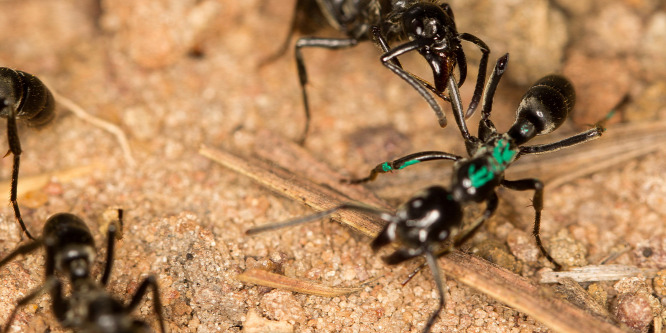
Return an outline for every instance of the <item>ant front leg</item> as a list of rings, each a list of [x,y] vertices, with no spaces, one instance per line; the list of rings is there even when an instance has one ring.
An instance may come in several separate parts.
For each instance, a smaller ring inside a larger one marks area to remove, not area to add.
[[[16,306],[8,318],[6,325],[2,332],[4,333],[8,332],[15,317],[18,311],[23,307],[29,304],[36,298],[46,292],[51,291],[51,296],[53,304],[53,311],[59,321],[62,321],[65,317],[66,312],[68,312],[69,308],[62,295],[62,284],[55,276],[50,276],[45,283],[23,298],[19,300]]]
[[[423,332],[426,333],[430,332],[432,326],[444,307],[446,302],[445,293],[446,295],[445,284],[442,278],[439,267],[437,263],[437,257],[431,251],[426,251],[425,255],[427,263],[431,270],[439,295],[438,306],[429,317]]]
[[[381,28],[377,26],[372,26],[371,29],[376,42],[380,47],[385,54],[391,51],[390,50],[388,43],[384,37],[381,32]],[[427,81],[417,76],[410,72],[405,71],[420,83],[434,94],[446,101],[450,101],[449,97],[445,95],[440,91],[439,91]],[[397,57],[391,59],[392,63],[401,69],[403,68]]]
[[[422,41],[414,40],[401,45],[385,53],[381,58],[382,64],[388,68],[398,76],[404,80],[418,92],[426,101],[437,116],[440,127],[444,128],[447,124],[447,121],[442,109],[423,84],[423,80],[415,78],[412,74],[406,71],[400,66],[397,65],[392,61],[399,56],[412,51],[417,50],[425,46]],[[436,88],[430,87],[431,91]]]
[[[519,155],[536,154],[551,152],[566,148],[582,143],[594,140],[600,137],[605,130],[599,123],[594,128],[554,143],[540,145],[528,146],[521,146],[520,149]]]
[[[463,158],[460,156],[444,152],[436,151],[425,151],[408,155],[389,162],[383,162],[371,170],[370,175],[364,178],[347,180],[342,180],[342,182],[352,184],[359,184],[375,180],[378,174],[390,172],[402,169],[408,166],[422,162],[436,160],[448,160],[457,161]]]
[[[561,265],[555,261],[545,248],[540,237],[540,232],[541,212],[543,208],[543,191],[544,185],[539,179],[523,179],[521,180],[511,181],[507,180],[503,180],[501,184],[506,187],[517,191],[534,190],[533,203],[533,207],[535,211],[535,216],[533,232],[537,245],[544,256],[555,266],[555,270],[561,270]]]
[[[354,39],[317,38],[313,37],[308,37],[304,38],[300,38],[296,43],[295,48],[295,55],[300,85],[301,85],[302,95],[306,119],[305,127],[302,136],[299,140],[300,145],[304,143],[309,130],[310,120],[310,111],[306,87],[308,80],[305,64],[302,54],[301,49],[305,47],[316,47],[328,49],[340,49],[352,47],[358,45],[358,40]]]
[[[106,260],[104,269],[102,277],[100,280],[100,284],[106,286],[108,282],[112,268],[114,258],[114,254],[115,240],[117,231],[117,227],[114,223],[110,223],[107,232],[107,247]],[[118,221],[121,227],[123,223],[123,210],[118,208]]]
[[[151,287],[153,292],[153,307],[158,319],[160,327],[160,331],[163,333],[165,332],[165,324],[163,318],[162,310],[162,306],[159,294],[159,288],[155,276],[151,275],[144,279],[132,298],[129,305],[126,308],[128,312],[132,311],[138,306],[140,302],[147,292],[149,287]]]
[[[13,156],[13,162],[11,179],[10,200],[17,220],[22,230],[30,240],[34,240],[35,239],[30,233],[24,223],[21,215],[17,200],[17,192],[19,172],[20,162],[20,156],[22,152],[17,126],[16,117],[16,109],[12,106],[8,106],[9,112],[7,119],[7,130],[9,150],[5,156],[11,153]]]
[[[466,119],[472,116],[475,111],[481,99],[483,91],[486,72],[490,50],[488,46],[482,40],[475,36],[467,33],[463,33],[459,35],[460,39],[468,41],[478,46],[482,53],[482,57],[479,64],[479,69],[476,83],[472,99],[465,115]]]

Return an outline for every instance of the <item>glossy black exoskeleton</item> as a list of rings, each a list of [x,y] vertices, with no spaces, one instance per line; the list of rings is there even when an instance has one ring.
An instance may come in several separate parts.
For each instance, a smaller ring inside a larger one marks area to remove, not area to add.
[[[12,170],[10,196],[10,200],[14,210],[15,216],[23,231],[30,239],[34,239],[27,229],[22,219],[17,200],[17,192],[20,158],[22,151],[18,134],[17,120],[22,120],[29,126],[39,128],[49,123],[55,117],[55,102],[53,96],[46,86],[36,77],[25,72],[4,67],[0,67],[0,116],[7,119],[7,131],[9,150],[5,156],[11,153],[14,157]]]
[[[547,153],[599,138],[605,130],[601,121],[591,129],[554,143],[530,146],[523,145],[536,136],[550,133],[563,124],[575,103],[575,91],[572,84],[565,77],[557,75],[549,75],[537,81],[524,95],[517,109],[515,122],[506,133],[498,133],[490,117],[494,93],[508,62],[508,54],[499,59],[485,89],[482,104],[482,117],[479,124],[478,137],[470,135],[465,125],[460,127],[470,157],[466,158],[441,151],[427,151],[411,154],[392,161],[379,164],[370,173],[369,177],[348,181],[352,183],[361,183],[374,180],[378,174],[399,170],[419,162],[444,159],[455,161],[451,183],[452,199],[462,206],[469,203],[487,203],[484,215],[491,216],[498,206],[497,188],[501,186],[520,191],[534,190],[533,203],[535,217],[533,233],[538,246],[545,257],[559,269],[560,265],[551,257],[542,244],[539,233],[543,200],[543,183],[537,179],[506,180],[503,173],[513,162],[523,155]],[[454,112],[462,115],[462,104],[458,101],[452,103]]]
[[[144,279],[127,305],[108,293],[105,288],[109,279],[112,267],[115,236],[118,228],[115,224],[110,224],[107,234],[107,252],[103,274],[99,281],[90,276],[91,265],[95,262],[96,251],[92,234],[84,222],[77,216],[67,213],[60,213],[50,217],[45,224],[42,237],[19,247],[0,261],[0,268],[19,255],[26,255],[44,246],[46,250],[45,271],[45,282],[20,300],[9,317],[3,332],[8,332],[14,318],[19,309],[25,306],[45,292],[50,292],[53,314],[63,327],[83,332],[128,333],[151,332],[150,327],[146,322],[132,318],[131,314],[151,287],[153,292],[153,307],[157,314],[161,332],[165,332],[157,281],[152,275]],[[71,286],[71,294],[67,298],[63,293],[63,282],[55,275],[57,273],[67,277]],[[122,210],[119,210],[119,224],[122,225]]]
[[[383,258],[384,262],[389,265],[395,265],[418,256],[426,256],[426,261],[432,272],[438,291],[439,299],[437,308],[431,314],[423,330],[424,333],[428,333],[445,304],[445,289],[437,261],[437,256],[450,251],[453,247],[466,239],[477,227],[472,227],[466,230],[462,230],[463,210],[459,203],[454,200],[452,192],[442,186],[432,186],[420,192],[399,207],[395,214],[358,204],[346,203],[332,209],[286,222],[262,226],[250,229],[245,233],[249,235],[314,221],[332,214],[340,210],[353,210],[373,214],[384,220],[388,223],[371,243],[371,247],[375,252],[391,243],[395,242],[400,246],[393,253]],[[483,221],[479,221],[474,225],[478,226]],[[448,240],[450,244],[442,244]]]
[[[448,87],[449,94],[460,98],[458,89],[465,81],[467,73],[467,63],[461,44],[462,40],[471,42],[478,46],[482,53],[474,94],[468,110],[467,117],[473,113],[480,100],[484,82],[489,52],[489,48],[482,40],[468,33],[458,33],[451,8],[441,1],[425,0],[297,0],[294,17],[288,38],[278,54],[284,53],[294,32],[306,26],[311,27],[317,17],[324,18],[336,29],[345,34],[346,38],[326,38],[308,37],[300,38],[295,44],[295,54],[306,117],[306,123],[301,142],[305,140],[309,128],[310,112],[307,93],[305,88],[308,79],[301,48],[316,47],[331,49],[339,49],[352,47],[365,40],[373,40],[385,52],[381,57],[381,62],[420,93],[437,115],[440,126],[445,127],[447,123],[446,118],[439,105],[427,90],[449,102],[452,98],[443,94]],[[416,50],[430,65],[433,75],[433,85],[403,69],[398,59],[399,56]],[[453,74],[455,66],[459,69],[460,77],[457,83]],[[389,42],[407,41],[392,48]],[[456,118],[458,125],[465,120]]]

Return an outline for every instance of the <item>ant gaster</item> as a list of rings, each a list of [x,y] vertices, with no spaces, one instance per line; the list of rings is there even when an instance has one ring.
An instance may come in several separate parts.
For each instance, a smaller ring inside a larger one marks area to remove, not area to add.
[[[153,292],[153,306],[158,318],[161,332],[165,332],[165,328],[156,278],[151,275],[144,279],[133,296],[130,302],[126,305],[108,293],[105,289],[110,276],[113,260],[114,241],[118,227],[111,222],[107,232],[107,251],[103,274],[99,282],[90,276],[91,266],[95,260],[96,252],[92,235],[85,223],[77,216],[67,213],[60,213],[50,217],[45,224],[42,237],[19,247],[0,261],[1,268],[17,256],[28,254],[43,246],[46,248],[45,275],[46,279],[44,283],[19,301],[9,318],[2,332],[8,332],[17,311],[45,292],[50,292],[53,313],[62,326],[86,332],[127,333],[150,332],[150,326],[144,322],[133,318],[129,315],[139,304],[150,287]],[[71,285],[71,294],[68,298],[63,293],[63,284],[56,275],[57,272],[67,276]],[[119,223],[122,227],[122,210],[118,210]]]
[[[498,60],[485,89],[482,107],[482,116],[479,124],[478,137],[470,135],[465,126],[460,127],[470,157],[466,158],[441,151],[427,151],[411,154],[392,161],[379,164],[370,173],[368,177],[347,181],[355,184],[374,180],[378,174],[399,170],[419,162],[435,160],[455,160],[451,184],[452,199],[461,205],[469,203],[487,203],[484,215],[491,216],[498,206],[497,188],[501,186],[520,191],[533,190],[534,194],[532,202],[535,213],[533,234],[542,253],[558,269],[562,268],[550,255],[543,246],[539,233],[543,200],[543,183],[537,179],[506,180],[503,172],[522,155],[547,153],[599,138],[604,131],[603,121],[596,124],[593,128],[565,139],[553,143],[530,146],[523,145],[536,136],[550,133],[563,124],[575,103],[575,91],[572,84],[564,76],[552,75],[543,77],[530,87],[523,97],[517,109],[515,122],[506,133],[499,133],[490,119],[490,115],[494,93],[508,62],[508,53]],[[452,104],[455,113],[462,114],[462,104],[458,101]]]
[[[20,158],[22,151],[18,134],[17,120],[24,120],[28,126],[39,128],[49,123],[55,117],[55,102],[53,96],[46,86],[36,77],[25,72],[4,67],[0,67],[0,116],[7,119],[7,132],[9,149],[5,156],[13,154],[13,163],[11,180],[10,199],[15,216],[23,231],[30,239],[34,239],[27,229],[22,219],[17,200],[17,192]]]
[[[318,12],[335,28],[345,34],[347,38],[328,38],[308,37],[300,38],[295,44],[295,54],[306,118],[305,129],[299,142],[303,143],[309,130],[310,114],[308,98],[305,87],[308,79],[301,48],[316,47],[330,49],[341,49],[356,46],[359,42],[373,39],[383,52],[381,63],[418,91],[436,114],[441,127],[447,126],[447,120],[439,105],[428,91],[450,102],[450,98],[442,93],[447,89],[459,98],[458,88],[465,82],[467,71],[467,61],[461,45],[462,40],[468,41],[478,46],[482,53],[474,94],[466,118],[472,115],[481,97],[490,49],[482,40],[471,34],[457,32],[452,10],[448,4],[435,0],[316,0],[297,0],[295,13],[288,37],[277,55],[283,54],[291,39],[292,34],[313,20],[311,13]],[[433,74],[434,86],[402,68],[397,57],[416,50],[429,63]],[[389,41],[409,41],[394,47],[389,47]],[[457,83],[454,77],[453,72],[456,65],[459,69],[460,77]],[[464,119],[455,118],[459,126]]]
[[[536,214],[534,233],[541,250],[551,262],[558,266],[543,247],[538,234],[543,198],[543,184],[537,179],[527,179],[511,181],[503,179],[503,171],[522,154],[533,154],[552,151],[599,137],[603,131],[601,125],[582,133],[555,143],[535,146],[520,146],[535,136],[551,132],[561,125],[573,107],[575,96],[572,84],[562,76],[546,76],[533,85],[524,96],[518,108],[516,122],[506,134],[498,133],[489,117],[494,93],[508,62],[508,54],[498,59],[485,90],[479,132],[480,137],[466,136],[467,149],[472,157],[468,159],[442,152],[423,152],[409,155],[397,160],[380,164],[371,175],[359,182],[373,179],[377,174],[423,161],[442,159],[456,160],[451,189],[440,186],[432,186],[420,192],[399,207],[395,214],[360,204],[346,203],[332,209],[282,223],[265,225],[247,230],[248,235],[314,221],[341,210],[354,210],[373,214],[388,222],[382,230],[371,243],[371,248],[375,251],[391,243],[398,243],[398,249],[382,259],[390,266],[423,255],[432,272],[439,295],[438,306],[429,317],[423,332],[429,332],[445,304],[445,288],[436,258],[448,252],[468,239],[495,211],[498,205],[498,197],[495,191],[499,185],[518,190],[535,190],[533,203]],[[462,230],[463,208],[468,203],[486,201],[484,213],[466,229]],[[454,111],[462,113],[462,104],[454,104]]]

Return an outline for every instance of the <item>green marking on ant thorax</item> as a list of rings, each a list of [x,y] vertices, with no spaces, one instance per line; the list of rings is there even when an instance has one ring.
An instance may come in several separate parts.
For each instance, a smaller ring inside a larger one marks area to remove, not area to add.
[[[473,164],[469,166],[468,172],[472,187],[478,188],[484,185],[490,181],[494,178],[494,174],[488,170],[489,169],[485,166],[480,167],[479,170],[476,170],[476,166]]]
[[[508,141],[504,139],[500,139],[495,147],[494,147],[492,155],[495,161],[499,164],[498,168],[502,171],[506,168],[516,154],[516,151],[510,149],[510,145]]]

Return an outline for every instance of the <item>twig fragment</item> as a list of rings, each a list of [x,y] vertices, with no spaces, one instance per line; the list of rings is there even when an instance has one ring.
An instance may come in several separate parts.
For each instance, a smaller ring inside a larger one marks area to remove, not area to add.
[[[545,272],[541,274],[540,283],[559,283],[562,278],[569,278],[577,282],[615,281],[627,277],[635,276],[641,274],[647,278],[651,278],[655,276],[658,270],[656,269],[642,269],[634,266],[620,265],[588,265],[588,266],[572,268],[570,271],[555,271]]]
[[[68,98],[57,92],[51,85],[46,82],[44,82],[52,93],[57,103],[69,110],[76,116],[85,121],[110,133],[115,136],[123,152],[124,157],[130,167],[136,166],[136,161],[133,156],[127,137],[121,128],[109,122],[90,114],[80,106]]]
[[[345,295],[360,291],[363,287],[332,287],[302,279],[293,278],[259,269],[249,269],[244,272],[236,276],[237,280],[247,283],[297,292],[307,294],[328,297],[333,297]]]

